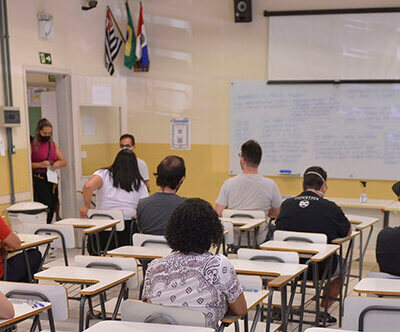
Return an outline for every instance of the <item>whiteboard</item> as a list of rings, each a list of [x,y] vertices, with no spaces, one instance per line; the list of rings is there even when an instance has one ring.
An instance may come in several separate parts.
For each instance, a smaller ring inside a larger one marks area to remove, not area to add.
[[[292,174],[301,175],[307,167],[317,165],[327,170],[329,177],[340,178],[398,180],[400,176],[400,84],[289,84],[269,85],[264,81],[231,81],[230,130],[230,174],[241,173],[238,154],[243,143],[251,138],[259,142],[263,150],[263,157],[259,170],[260,174],[272,176],[279,175],[280,170],[291,170]]]

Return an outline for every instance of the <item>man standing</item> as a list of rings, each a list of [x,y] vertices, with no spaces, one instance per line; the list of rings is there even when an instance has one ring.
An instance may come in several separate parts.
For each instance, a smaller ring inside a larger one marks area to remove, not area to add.
[[[147,234],[160,235],[165,235],[166,225],[174,210],[186,199],[176,194],[185,179],[185,167],[184,160],[180,157],[171,155],[163,159],[157,168],[156,178],[156,182],[159,188],[158,192],[155,193],[149,197],[140,200],[137,207],[137,222],[139,232]]]
[[[120,138],[120,148],[123,149],[129,149],[135,152],[134,150],[136,149],[135,140],[134,136],[130,134],[123,134]],[[147,188],[150,193],[150,189],[149,176],[148,167],[145,161],[137,157],[138,166],[140,174],[143,178],[147,187]]]
[[[281,211],[276,223],[276,230],[294,231],[326,234],[329,243],[336,238],[341,238],[351,234],[351,228],[348,220],[341,209],[335,203],[324,198],[327,188],[326,179],[327,181],[327,173],[323,168],[316,166],[307,168],[303,176],[303,192],[298,196],[285,200],[281,206]],[[331,282],[330,293],[330,298],[336,298],[340,290],[340,281],[339,278]],[[334,276],[340,272],[339,265],[343,261],[339,256],[335,255],[332,271]],[[334,302],[330,299],[328,306]]]
[[[254,140],[250,140],[241,145],[240,161],[240,165],[242,169],[242,173],[225,181],[220,191],[216,204],[215,211],[222,217],[222,212],[225,208],[243,210],[261,210],[265,211],[265,215],[271,217],[275,217],[279,215],[281,200],[281,194],[275,182],[258,174],[258,168],[262,158],[262,150],[260,145]],[[260,240],[264,241],[266,233],[266,224],[260,231]]]

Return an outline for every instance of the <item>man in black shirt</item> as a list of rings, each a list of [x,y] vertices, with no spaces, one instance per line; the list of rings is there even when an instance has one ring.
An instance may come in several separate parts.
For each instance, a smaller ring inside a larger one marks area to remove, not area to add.
[[[376,251],[376,258],[381,272],[389,273],[390,274],[400,276],[400,227],[386,227],[380,231],[377,238]]]
[[[305,172],[303,178],[303,192],[298,196],[286,200],[282,203],[280,214],[276,222],[276,229],[278,230],[320,233],[326,234],[330,244],[333,239],[344,237],[351,234],[351,228],[348,220],[341,209],[335,203],[323,198],[327,189],[327,173],[323,168],[316,166],[308,168]],[[335,282],[331,282],[330,297],[335,298],[338,296],[340,289],[340,282],[337,278]],[[338,263],[338,257],[335,256],[333,270],[334,274],[339,271]],[[328,302],[332,304],[333,300]]]

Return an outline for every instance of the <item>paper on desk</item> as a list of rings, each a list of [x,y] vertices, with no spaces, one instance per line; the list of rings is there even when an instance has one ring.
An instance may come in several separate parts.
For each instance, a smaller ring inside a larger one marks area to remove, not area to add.
[[[47,170],[47,181],[52,183],[57,184],[58,182],[58,176],[56,171],[55,170],[51,170],[49,167]]]

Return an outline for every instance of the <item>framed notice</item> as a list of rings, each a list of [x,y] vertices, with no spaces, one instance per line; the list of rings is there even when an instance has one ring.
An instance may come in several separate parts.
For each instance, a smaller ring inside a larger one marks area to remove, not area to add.
[[[171,150],[190,150],[190,120],[186,118],[182,119],[172,119],[170,122],[170,142]]]

